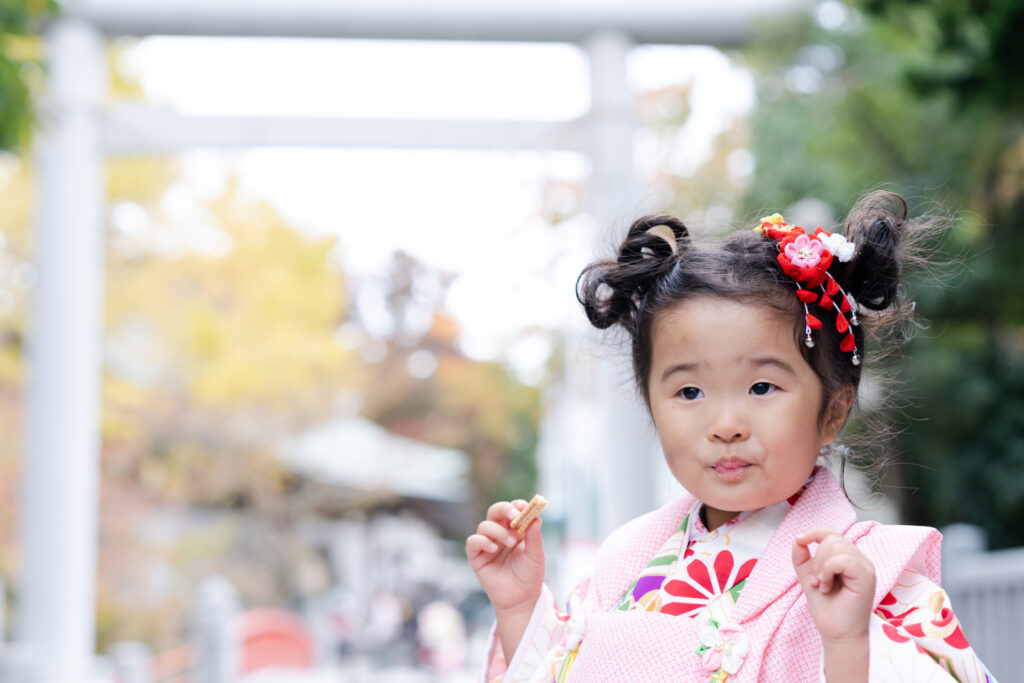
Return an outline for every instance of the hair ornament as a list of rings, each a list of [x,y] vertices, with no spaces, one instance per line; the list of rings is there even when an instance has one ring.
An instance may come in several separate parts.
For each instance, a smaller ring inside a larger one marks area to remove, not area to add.
[[[836,312],[835,327],[842,336],[840,350],[853,353],[851,360],[854,365],[860,365],[860,358],[851,327],[859,324],[856,314],[856,302],[839,284],[828,271],[833,261],[848,262],[855,256],[856,245],[845,238],[842,234],[825,232],[820,226],[812,233],[807,233],[802,227],[786,223],[781,214],[776,213],[762,219],[755,231],[776,242],[779,252],[777,260],[785,274],[794,281],[797,288],[797,295],[805,310],[805,345],[813,348],[812,329],[821,329],[823,322],[811,313],[808,304],[817,304],[822,310]]]
[[[653,235],[661,238],[667,242],[671,250],[673,255],[677,255],[677,244],[675,232],[673,230],[669,225],[660,224],[650,228],[645,232],[648,234]]]

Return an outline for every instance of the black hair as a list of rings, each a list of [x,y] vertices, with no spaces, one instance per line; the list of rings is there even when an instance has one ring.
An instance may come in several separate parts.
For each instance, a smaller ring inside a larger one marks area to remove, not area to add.
[[[848,386],[858,391],[863,365],[853,364],[851,353],[839,349],[843,335],[836,328],[834,316],[817,307],[814,313],[824,324],[813,332],[814,347],[804,345],[804,309],[796,295],[795,282],[784,273],[778,261],[778,243],[749,229],[733,232],[716,243],[696,243],[681,220],[664,214],[642,217],[631,225],[615,259],[596,260],[583,270],[577,282],[577,296],[592,324],[600,330],[619,324],[631,338],[633,372],[636,385],[646,405],[650,407],[649,383],[653,328],[660,314],[693,297],[710,296],[763,305],[792,321],[794,340],[803,356],[822,382],[823,395],[818,417],[821,423],[834,396]],[[850,328],[861,356],[874,362],[895,351],[906,338],[914,316],[914,306],[903,293],[904,266],[927,262],[923,250],[932,237],[949,223],[933,216],[908,222],[907,204],[900,195],[878,190],[863,197],[848,214],[841,233],[857,246],[854,257],[845,264],[835,259],[828,270],[842,288],[857,300],[861,325]],[[866,344],[865,327],[872,335],[872,345]]]

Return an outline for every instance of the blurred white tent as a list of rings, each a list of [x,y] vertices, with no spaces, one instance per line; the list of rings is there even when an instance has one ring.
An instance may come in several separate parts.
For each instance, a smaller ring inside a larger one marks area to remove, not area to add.
[[[371,493],[448,502],[465,502],[469,495],[468,475],[469,461],[466,453],[459,450],[439,447],[392,434],[369,420],[358,418],[347,418],[328,423],[291,438],[282,448],[278,457],[292,470],[322,484]]]

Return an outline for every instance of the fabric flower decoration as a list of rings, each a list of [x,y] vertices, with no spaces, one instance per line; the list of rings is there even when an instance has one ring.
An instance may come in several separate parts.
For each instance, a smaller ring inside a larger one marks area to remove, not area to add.
[[[792,234],[804,234],[802,227],[787,224],[781,214],[776,213],[772,215],[762,218],[759,226],[754,228],[755,232],[769,237],[776,240],[780,240]]]
[[[775,213],[769,216],[763,217],[760,221],[762,225],[766,224],[779,225],[786,225],[786,221],[780,213]]]
[[[799,236],[792,242],[786,245],[784,249],[785,254],[794,265],[801,268],[810,268],[820,263],[822,259],[822,253],[824,246],[819,239],[804,234]]]
[[[855,365],[861,363],[854,336],[849,326],[859,324],[856,314],[856,302],[827,271],[835,258],[844,263],[852,260],[856,252],[856,245],[845,238],[843,234],[826,232],[819,225],[813,233],[809,233],[801,227],[787,224],[781,215],[777,213],[761,219],[761,223],[754,231],[776,242],[779,252],[776,258],[783,272],[797,284],[797,296],[804,307],[805,319],[806,346],[814,347],[811,331],[822,327],[823,322],[808,311],[807,305],[814,302],[830,313],[835,310],[835,325],[840,334],[845,334],[840,344],[840,349],[845,352],[853,352],[851,362]],[[840,292],[842,296],[837,303],[835,298]],[[844,316],[848,312],[851,316],[849,320]],[[821,293],[813,291],[821,287]]]
[[[830,233],[822,231],[817,236],[828,250],[841,262],[849,262],[853,257],[855,253],[855,244],[849,241],[841,233]]]
[[[720,624],[714,619],[709,619],[708,623],[702,628],[700,635],[700,645],[695,653],[701,658],[701,663],[705,670],[714,672],[720,669],[729,674],[736,674],[749,650],[749,639],[739,626],[733,623]]]
[[[791,234],[782,239],[779,244],[780,252],[777,259],[784,272],[795,281],[811,288],[819,286],[827,277],[827,270],[833,260],[833,254],[816,235],[806,235],[801,228],[799,234]]]

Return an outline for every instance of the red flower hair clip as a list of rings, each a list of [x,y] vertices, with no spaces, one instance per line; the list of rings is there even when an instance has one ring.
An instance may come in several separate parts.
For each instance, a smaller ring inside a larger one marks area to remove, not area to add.
[[[810,331],[823,327],[821,320],[810,313],[808,305],[814,303],[827,311],[836,310],[835,324],[839,333],[845,335],[840,344],[840,350],[852,353],[852,363],[859,366],[860,358],[851,327],[859,324],[856,314],[856,302],[838,283],[828,271],[834,259],[844,262],[850,261],[855,253],[855,245],[840,234],[826,232],[819,227],[809,235],[802,227],[787,224],[781,215],[777,213],[763,219],[755,231],[775,241],[779,250],[777,260],[785,274],[793,280],[797,288],[797,295],[803,305],[805,313],[805,344],[809,347],[815,346]]]

